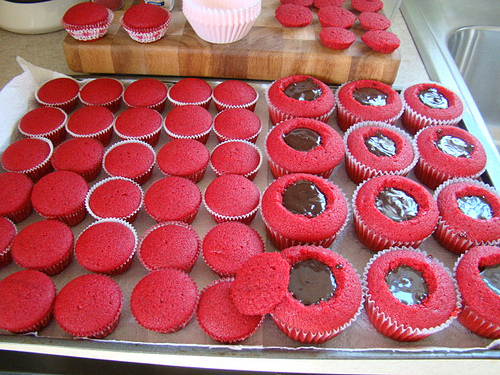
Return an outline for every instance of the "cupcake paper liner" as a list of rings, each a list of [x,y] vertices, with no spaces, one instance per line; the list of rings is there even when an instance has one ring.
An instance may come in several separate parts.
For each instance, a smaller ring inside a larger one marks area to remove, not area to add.
[[[167,221],[177,221],[184,222],[188,224],[192,224],[198,213],[199,209],[199,207],[193,212],[186,214],[185,216],[176,218],[176,220],[165,220],[164,218],[153,215],[147,208],[148,207],[144,206],[146,213],[158,223],[161,223]]]
[[[216,108],[217,111],[220,112],[227,109],[234,108],[243,108],[251,110],[251,111],[255,111],[255,108],[259,98],[259,94],[260,93],[256,92],[256,98],[252,101],[246,104],[238,105],[232,105],[224,103],[216,99],[212,93],[212,99]]]
[[[31,201],[31,199],[29,199],[24,205],[17,210],[4,215],[4,217],[10,220],[14,223],[18,223],[24,220],[29,217],[33,209]]]
[[[221,143],[225,141],[234,140],[239,139],[237,138],[229,138],[218,132],[215,126],[215,120],[217,116],[218,116],[220,112],[214,117],[214,123],[213,130],[219,143]],[[262,125],[261,123],[259,130],[253,135],[245,138],[241,138],[241,140],[247,141],[255,144],[257,140],[257,139],[260,134],[262,130]]]
[[[71,251],[69,251],[67,255],[57,263],[49,267],[35,269],[46,274],[49,276],[54,276],[58,274],[64,270],[71,262],[73,258],[73,254],[71,249]]]
[[[98,132],[89,134],[78,134],[73,132],[69,129],[68,128],[66,123],[66,130],[69,135],[75,138],[90,138],[95,139],[102,143],[105,147],[106,146],[110,143],[112,135],[113,135],[113,131],[115,120],[113,120],[113,122],[104,129]]]
[[[51,322],[53,315],[53,308],[51,308],[44,317],[43,317],[36,323],[32,326],[22,330],[16,331],[11,331],[12,333],[19,334],[29,333],[32,332],[36,332],[44,328]]]
[[[85,208],[85,203],[84,202],[74,211],[66,214],[56,215],[44,215],[35,210],[38,214],[46,219],[58,220],[63,222],[67,224],[67,225],[71,227],[75,226],[84,220],[87,212]]]
[[[159,140],[161,133],[161,127],[160,127],[156,130],[153,132],[139,136],[128,136],[121,133],[115,127],[114,130],[121,140],[138,140],[146,143],[153,147],[155,147]]]
[[[20,171],[11,171],[3,167],[8,172],[16,172],[25,174],[28,177],[34,182],[36,182],[40,179],[47,174],[52,171],[52,166],[50,162],[53,152],[54,148],[52,143],[49,139],[42,137],[30,137],[32,138],[41,140],[45,142],[49,145],[49,152],[46,158],[36,166]]]
[[[250,146],[256,150],[258,152],[260,160],[256,168],[251,171],[244,174],[242,175],[245,177],[252,181],[253,181],[257,174],[260,169],[263,162],[263,155],[259,147],[257,146],[253,143],[248,141],[240,140],[227,140],[229,141],[222,142],[215,146],[212,152],[218,147],[224,144],[231,142],[241,142],[246,144]],[[212,169],[216,175],[216,176],[220,176],[224,174],[215,168],[211,162],[210,160],[209,164]],[[233,173],[235,172],[231,172],[229,173]]]
[[[166,132],[171,138],[172,139],[193,139],[198,141],[204,144],[206,144],[213,126],[213,120],[212,123],[208,129],[200,133],[191,135],[183,135],[174,133],[169,130],[165,125],[165,120],[164,118],[163,127]]]
[[[9,244],[0,254],[0,268],[1,268],[11,263],[12,259],[11,248],[11,244]],[[18,232],[17,227],[13,221],[7,217],[4,216],[5,219],[9,221],[12,225],[14,229],[14,235],[17,235]]]
[[[137,29],[127,26],[123,21],[123,15],[119,21],[121,25],[130,37],[133,40],[140,43],[151,43],[156,41],[162,38],[166,33],[172,17],[170,12],[168,12],[168,18],[166,22],[158,27],[146,29]]]
[[[113,100],[105,103],[100,104],[98,105],[109,109],[111,112],[116,113],[120,108],[121,102],[123,97],[124,89],[123,84],[121,81],[117,80],[122,86],[122,91],[120,95],[120,96]],[[90,80],[83,85],[79,92],[78,97],[80,101],[83,104],[87,106],[95,106],[98,104],[88,102],[83,100],[81,96],[81,91],[84,89],[85,85],[92,81],[93,80]]]
[[[236,221],[241,222],[248,225],[252,222],[256,215],[258,210],[259,210],[259,206],[256,207],[248,213],[244,215],[238,215],[232,216],[222,215],[216,212],[209,207],[203,198],[203,203],[205,207],[217,224],[228,221]]]
[[[68,114],[62,109],[58,107],[54,107],[59,109],[65,115],[64,119],[59,126],[52,131],[40,134],[34,134],[23,131],[18,124],[18,130],[23,136],[28,138],[39,137],[46,138],[51,141],[54,146],[60,143],[65,139],[66,135],[66,123],[68,119]]]
[[[94,25],[88,25],[79,27],[71,25],[61,22],[62,25],[71,36],[75,39],[81,41],[90,41],[98,39],[104,36],[107,32],[109,28],[114,17],[114,13],[108,8],[108,18],[106,22],[97,23]]]
[[[168,99],[174,107],[185,105],[197,105],[202,107],[208,110],[212,99],[210,95],[206,100],[198,102],[186,102],[178,101],[174,99],[170,96],[170,89],[167,94]]]
[[[76,107],[78,100],[78,94],[69,100],[65,102],[55,103],[49,103],[41,100],[38,95],[38,89],[35,93],[35,98],[38,103],[43,106],[47,106],[60,108],[68,114],[69,113]]]

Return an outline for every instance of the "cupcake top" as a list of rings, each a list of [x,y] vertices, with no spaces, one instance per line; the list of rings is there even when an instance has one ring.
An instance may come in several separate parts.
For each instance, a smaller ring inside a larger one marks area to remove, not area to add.
[[[83,104],[90,106],[105,106],[117,101],[121,100],[124,90],[123,84],[119,81],[112,78],[102,77],[91,80],[84,84],[79,93],[79,97]]]
[[[128,107],[147,107],[151,108],[165,101],[167,97],[168,88],[165,84],[157,79],[151,78],[143,78],[135,81],[126,87],[123,98]]]
[[[98,3],[90,2],[83,2],[85,3],[80,3],[73,6],[67,10],[62,19],[63,24],[74,27],[83,27],[91,25],[106,23],[108,18],[108,9],[103,5]]]
[[[213,124],[214,131],[220,142],[232,139],[240,139],[255,142],[262,129],[260,117],[250,110],[245,108],[229,108],[217,114],[214,119]]]
[[[391,53],[397,49],[400,45],[400,40],[397,35],[391,32],[386,30],[373,29],[366,32],[361,36],[361,40],[369,47],[375,51],[381,53],[387,54]]]
[[[168,135],[174,138],[188,138],[195,139],[210,132],[212,126],[213,120],[212,116],[208,110],[198,105],[184,105],[175,107],[165,116],[164,126]]]
[[[46,138],[37,137],[35,138],[27,138],[16,141],[8,146],[3,153],[1,159],[2,166],[6,171],[13,172],[27,173],[34,172],[39,167],[49,161],[53,152],[53,146],[51,141]]]
[[[312,22],[312,14],[311,10],[307,7],[302,6],[296,4],[289,3],[285,4],[281,4],[276,8],[275,15],[276,19],[285,27],[304,27],[308,25]]]
[[[239,174],[252,180],[258,171],[262,163],[262,155],[259,149],[253,143],[241,140],[231,140],[218,144],[213,150],[210,157],[210,163],[212,168],[217,176],[228,174]]]
[[[137,138],[137,139],[147,135],[153,134],[161,130],[163,120],[160,114],[156,111],[150,108],[144,107],[133,107],[135,108],[130,108],[124,111],[117,116],[114,126],[115,132],[123,139]]]
[[[54,307],[54,313],[56,321],[63,330],[76,337],[101,338],[110,333],[115,328],[121,313],[123,301],[123,296],[119,285],[109,277],[104,275],[87,274],[78,277],[70,281],[62,288],[57,296]]]
[[[140,241],[139,247],[139,258],[142,264],[150,271],[161,269],[170,268],[178,269],[185,272],[190,272],[196,261],[201,250],[201,241],[195,229],[190,225],[183,222],[175,221],[159,223],[144,233]]]
[[[66,125],[66,128],[69,134],[74,137],[89,137],[104,132],[112,127],[115,120],[113,113],[105,107],[97,106],[85,106],[78,109],[70,116]]]
[[[383,7],[384,3],[380,0],[351,0],[351,4],[354,9],[360,12],[365,12],[369,11],[372,12],[376,12],[380,11]]]
[[[18,128],[22,135],[29,137],[34,136],[48,137],[59,129],[64,128],[67,118],[67,114],[61,109],[57,107],[38,107],[26,113],[21,119],[18,125]]]
[[[55,170],[65,170],[74,172],[80,174],[88,181],[87,177],[95,176],[95,173],[89,173],[96,169],[100,170],[103,156],[104,154],[104,147],[98,140],[90,138],[81,137],[67,140],[58,146],[54,151],[51,161],[52,165]]]
[[[166,175],[185,177],[187,178],[203,170],[208,166],[210,154],[205,145],[198,141],[193,139],[174,139],[164,145],[159,151],[157,157],[157,163],[160,170]]]
[[[346,9],[336,6],[327,6],[319,9],[318,14],[318,18],[323,28],[330,26],[335,27],[339,27],[347,29],[352,27],[357,18],[354,14]]]
[[[126,140],[116,143],[105,152],[103,160],[103,169],[111,176],[122,177],[129,178],[133,180],[137,180],[143,175],[149,172],[154,166],[156,156],[153,148],[144,142],[136,140]]]
[[[323,45],[329,48],[336,50],[343,50],[348,48],[355,42],[356,38],[355,34],[351,31],[347,29],[339,27],[332,26],[328,26],[321,29],[319,35],[320,39]]]
[[[376,12],[367,11],[361,13],[358,18],[360,22],[362,28],[367,31],[375,29],[380,30],[385,30],[389,28],[391,24],[390,20],[384,15]]]
[[[330,6],[334,6],[341,7],[345,1],[346,0],[314,0],[313,3],[316,8],[320,9],[323,7]]]
[[[4,216],[8,218],[15,213],[23,208],[28,202],[31,206],[31,194],[34,184],[26,175],[20,173],[10,172],[3,173],[0,173],[0,216]]]
[[[206,106],[210,102],[212,94],[212,88],[207,82],[199,78],[189,77],[188,78],[184,78],[174,84],[168,91],[168,98],[174,105],[197,104]]]
[[[240,107],[247,108],[256,103],[258,99],[258,95],[255,89],[247,83],[239,80],[228,80],[219,84],[214,88],[212,97],[219,110],[229,108]]]
[[[158,27],[162,25],[169,20],[170,16],[169,12],[164,8],[156,6],[152,4],[144,3],[136,4],[127,9],[123,16],[122,21],[129,28],[140,30],[145,30]]]
[[[30,270],[22,270],[14,273],[0,280],[0,328],[10,332],[21,333],[36,331],[46,325],[50,319],[50,314],[52,310],[56,296],[56,288],[51,278],[42,272]]]
[[[44,83],[36,92],[36,100],[43,105],[56,106],[66,104],[73,101],[77,98],[80,88],[78,82],[72,78],[63,77],[50,80]]]

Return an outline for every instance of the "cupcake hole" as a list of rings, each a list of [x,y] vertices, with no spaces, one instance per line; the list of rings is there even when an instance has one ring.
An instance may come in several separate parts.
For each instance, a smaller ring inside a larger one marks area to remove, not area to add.
[[[319,304],[322,301],[328,301],[333,297],[337,287],[336,281],[330,268],[323,263],[315,259],[308,259],[297,263],[291,268],[288,289],[292,294],[294,298],[306,306]]]
[[[389,290],[395,298],[405,305],[417,305],[422,303],[425,298],[429,295],[428,287],[421,273],[412,267],[404,265],[402,265],[388,272],[386,276],[386,283],[389,288]]]
[[[479,269],[481,278],[487,287],[491,290],[497,295],[500,296],[500,264],[496,264],[490,266],[480,267]]]

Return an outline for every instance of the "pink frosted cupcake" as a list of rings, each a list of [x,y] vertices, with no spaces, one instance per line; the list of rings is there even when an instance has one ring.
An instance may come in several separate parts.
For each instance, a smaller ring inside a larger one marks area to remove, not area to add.
[[[23,173],[35,182],[51,171],[52,167],[50,162],[53,152],[53,145],[51,141],[46,138],[39,137],[22,139],[13,143],[6,148],[1,157],[1,163],[3,168],[8,172]]]
[[[15,224],[10,220],[4,217],[0,217],[0,268],[4,267],[10,263],[12,259],[11,252],[11,245],[17,233],[17,228]]]
[[[69,77],[53,78],[45,83],[35,92],[35,98],[38,103],[43,106],[50,106],[59,107],[69,114],[75,107],[78,100],[78,95],[80,87],[77,81]]]
[[[142,141],[136,140],[125,140],[113,144],[105,153],[103,159],[103,168],[106,173],[113,177],[124,177],[132,180],[140,185],[144,184],[151,176],[156,158],[155,150],[148,144]]]
[[[68,9],[61,20],[61,24],[72,37],[80,41],[90,41],[98,39],[104,36],[107,32],[110,26],[114,16],[114,13],[103,5],[98,3],[91,2],[84,2],[75,5]]]
[[[59,144],[66,136],[65,126],[68,116],[63,110],[57,107],[39,107],[27,112],[21,119],[18,125],[18,128],[21,134],[26,137],[43,137],[49,139],[54,144]]]
[[[168,99],[172,104],[173,106],[192,105],[198,105],[208,109],[212,98],[212,88],[207,82],[199,78],[191,77],[184,78],[175,83],[168,91]]]
[[[162,116],[157,111],[150,108],[142,107],[135,107],[124,111],[118,115],[114,124],[115,133],[123,140],[130,139],[135,139],[143,141],[154,147],[158,142],[163,121]]]
[[[150,78],[142,78],[133,82],[126,87],[123,98],[125,103],[129,108],[144,107],[153,109],[160,113],[163,112],[167,98],[167,94],[168,90],[166,85],[158,79]]]
[[[248,109],[242,108],[230,108],[216,114],[213,123],[213,130],[219,142],[236,139],[244,140],[255,143],[262,130],[262,124],[258,115]]]
[[[210,157],[210,163],[211,167],[217,176],[228,174],[236,174],[241,175],[251,180],[255,178],[261,166],[263,158],[260,149],[253,143],[241,140],[230,140],[219,144],[214,148]]]
[[[207,142],[213,123],[213,118],[209,111],[201,106],[197,105],[181,105],[173,108],[165,118],[163,126],[171,139],[192,139],[197,140],[204,144]]]
[[[138,248],[139,261],[150,271],[161,269],[170,268],[178,269],[185,272],[190,272],[195,264],[201,251],[201,240],[195,229],[190,225],[184,222],[176,221],[158,223],[149,229],[142,235]]]
[[[76,110],[69,118],[66,124],[66,129],[69,135],[76,138],[92,138],[98,140],[105,146],[110,143],[113,132],[113,128],[115,117],[111,111],[105,107],[97,106],[85,106]]]
[[[121,25],[133,40],[142,43],[149,43],[154,42],[160,39],[165,35],[172,17],[171,13],[163,7],[159,7],[153,4],[144,3],[140,3],[131,6],[130,8],[126,10],[120,20]]]
[[[257,102],[259,98],[257,91],[247,83],[239,80],[228,80],[219,84],[214,88],[212,96],[217,111],[222,111],[231,108],[245,108],[254,111]]]
[[[111,177],[100,181],[93,186],[87,193],[85,202],[87,211],[96,219],[113,218],[121,219],[131,223],[135,220],[142,205],[143,197],[143,192],[140,185],[129,179],[121,177]]]
[[[31,214],[32,210],[31,195],[34,184],[26,175],[20,173],[10,172],[0,173],[0,215],[16,223],[17,223],[25,219]]]
[[[123,85],[118,79],[103,77],[99,78],[93,79],[84,84],[80,90],[79,94],[79,98],[82,103],[87,106],[101,106],[106,108],[113,112],[117,112],[120,108],[124,89]]]
[[[61,328],[72,336],[98,339],[106,336],[113,332],[119,323],[123,302],[123,296],[119,285],[114,280],[107,276],[91,274],[80,276],[70,281],[62,288],[57,296],[54,306],[54,313],[55,319]]]
[[[53,308],[56,297],[56,289],[54,283],[51,278],[42,272],[30,270],[22,270],[14,273],[0,280],[0,329],[15,333],[19,333],[36,332],[48,325],[52,317]]]

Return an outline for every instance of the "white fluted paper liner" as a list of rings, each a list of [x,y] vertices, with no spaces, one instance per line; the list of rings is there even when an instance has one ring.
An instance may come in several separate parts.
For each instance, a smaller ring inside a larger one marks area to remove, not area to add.
[[[263,160],[263,155],[259,147],[253,143],[248,141],[240,140],[229,140],[218,144],[213,149],[212,153],[219,147],[226,144],[231,143],[242,143],[246,144],[256,150],[259,156],[259,162],[257,166],[252,170],[242,175],[252,181],[256,176],[262,164]],[[209,162],[210,166],[216,175],[216,176],[220,176],[225,173],[218,170],[214,166],[210,160]],[[233,171],[228,173],[234,173]]]
[[[104,107],[108,109],[114,113],[115,111],[116,113],[120,106],[120,103],[123,97],[124,89],[123,83],[119,80],[115,80],[122,86],[122,91],[119,96],[115,99],[111,101],[100,104],[98,105]],[[97,104],[88,102],[82,99],[81,94],[81,93],[85,86],[94,80],[99,78],[95,78],[90,80],[83,84],[78,94],[78,98],[82,103],[83,104],[87,106],[94,106]]]
[[[61,124],[51,131],[45,133],[37,134],[29,133],[22,130],[19,123],[17,127],[19,132],[25,137],[30,137],[28,138],[37,137],[41,137],[49,139],[53,144],[56,144],[62,140],[65,136],[65,128],[68,118],[67,112],[62,109],[58,107],[53,107],[59,110],[64,115],[64,119]]]
[[[11,252],[11,244],[10,244],[1,252],[0,253],[0,268],[10,263],[12,259]],[[17,234],[18,232],[17,227],[13,221],[7,217],[3,216],[7,221],[11,223],[14,229],[14,235],[13,239]]]
[[[82,27],[77,27],[61,22],[62,25],[71,36],[75,39],[81,41],[90,41],[98,39],[104,36],[107,32],[111,24],[114,17],[114,12],[108,8],[108,18],[106,22],[96,24]]]
[[[360,183],[363,181],[373,177],[385,174],[407,176],[410,171],[415,167],[420,157],[419,152],[412,138],[405,132],[393,125],[377,121],[365,121],[356,123],[346,131],[343,138],[345,149],[345,162],[346,170],[351,180],[356,183]],[[411,163],[404,168],[392,171],[386,171],[378,169],[373,166],[367,166],[358,161],[349,149],[347,141],[352,132],[360,128],[368,126],[380,127],[391,130],[407,140],[413,149],[414,157]]]
[[[365,308],[370,320],[379,332],[392,339],[400,341],[416,341],[443,330],[451,325],[452,322],[458,317],[452,313],[448,319],[438,326],[419,329],[420,328],[409,327],[399,323],[380,309],[372,298],[367,285],[367,276],[370,268],[375,260],[388,252],[395,250],[408,250],[416,252],[430,258],[430,256],[423,250],[411,247],[401,246],[397,246],[386,249],[375,254],[368,262],[365,267],[363,274],[362,285],[363,293],[365,297]],[[432,261],[444,269],[454,283],[456,295],[455,311],[460,311],[462,303],[460,294],[454,278],[450,270],[440,261],[436,257],[431,257]]]
[[[212,123],[208,129],[202,132],[197,134],[187,135],[183,135],[175,133],[169,130],[165,123],[166,117],[163,121],[163,127],[168,135],[173,139],[193,139],[198,141],[204,144],[206,144],[207,141],[211,131],[213,127],[213,121],[212,119]]]
[[[170,22],[172,18],[171,14],[169,11],[167,21],[163,24],[157,27],[148,29],[137,29],[129,27],[123,22],[123,15],[119,21],[121,25],[130,37],[133,40],[140,43],[151,43],[156,41],[162,38],[166,33]]]
[[[213,94],[212,92],[212,99],[215,105],[217,111],[220,112],[227,109],[234,108],[241,108],[248,109],[252,111],[254,111],[259,98],[259,93],[255,91],[256,95],[256,98],[250,102],[245,104],[237,105],[233,105],[221,102],[222,101],[217,100]]]
[[[254,0],[251,2],[240,0],[231,1],[225,0],[184,0],[182,9],[186,18],[198,36],[207,42],[220,44],[231,43],[241,39],[247,35],[261,11],[261,0]]]
[[[470,248],[476,246],[493,246],[500,245],[500,238],[488,241],[478,241],[470,239],[468,236],[463,236],[461,230],[450,227],[442,217],[440,216],[434,236],[443,247],[452,252],[458,254],[464,253]],[[499,193],[496,189],[489,185],[480,181],[470,178],[453,178],[442,183],[434,192],[434,199],[437,201],[439,195],[444,188],[452,184],[462,182],[474,184],[500,197]]]
[[[75,138],[90,138],[95,139],[102,143],[103,145],[107,145],[110,141],[113,133],[114,124],[115,122],[115,118],[113,118],[113,120],[107,127],[102,130],[98,132],[87,134],[82,134],[76,133],[72,131],[68,128],[68,123],[66,123],[66,130],[69,135]]]
[[[226,141],[233,140],[233,138],[229,138],[217,131],[216,127],[215,125],[217,116],[222,112],[222,111],[218,113],[217,113],[214,118],[213,127],[214,134],[216,135],[218,142],[222,143],[222,142]],[[252,143],[256,143],[257,139],[260,134],[262,130],[262,124],[260,124],[260,126],[257,132],[253,135],[245,138],[241,138],[241,140],[247,141]]]
[[[160,113],[161,123],[160,125],[157,129],[150,133],[141,135],[139,136],[132,136],[126,135],[117,130],[116,125],[116,120],[113,127],[114,131],[118,136],[121,140],[137,140],[142,141],[148,144],[153,147],[158,143],[162,127],[163,119],[163,118]],[[150,107],[152,109],[156,109],[151,107]]]
[[[93,185],[89,190],[85,198],[85,206],[88,213],[93,217],[98,220],[108,218],[112,218],[121,219],[131,223],[134,221],[139,211],[143,204],[144,194],[143,190],[139,184],[132,180],[127,178],[118,176],[109,177],[102,180]],[[113,217],[115,216],[104,217],[98,216],[91,208],[89,203],[92,195],[96,189],[109,182],[116,180],[121,180],[132,183],[140,191],[141,197],[138,207],[129,214],[124,217]]]
[[[171,90],[173,86],[168,90],[167,94],[167,98],[174,107],[185,105],[197,105],[202,107],[208,110],[212,99],[211,95],[206,99],[202,101],[196,102],[184,102],[173,99],[170,95],[170,90]]]
[[[216,212],[208,206],[203,196],[203,204],[207,210],[213,218],[218,224],[223,222],[230,221],[236,221],[244,223],[249,225],[254,219],[259,208],[259,205],[253,209],[249,213],[242,215],[233,215],[235,216],[222,215]]]
[[[54,149],[53,144],[48,138],[42,137],[32,137],[30,138],[42,140],[47,143],[49,147],[49,152],[46,158],[42,162],[35,166],[22,171],[13,171],[9,170],[4,167],[7,172],[17,172],[22,173],[29,177],[29,178],[35,182],[45,175],[50,171],[52,167],[50,161]]]

